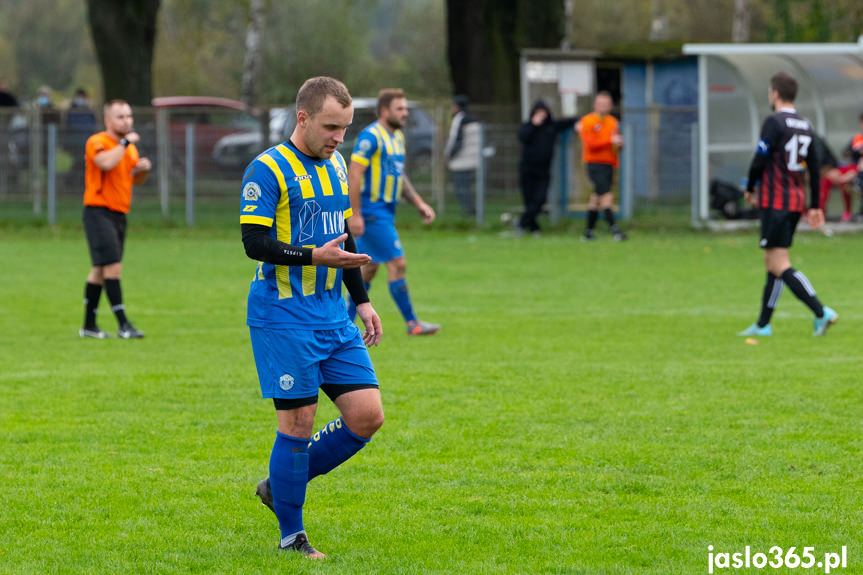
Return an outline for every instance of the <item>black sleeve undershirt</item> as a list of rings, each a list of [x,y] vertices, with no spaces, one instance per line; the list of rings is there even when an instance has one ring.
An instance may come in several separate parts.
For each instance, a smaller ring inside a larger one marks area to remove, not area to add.
[[[312,265],[312,248],[306,248],[285,243],[270,237],[270,227],[257,224],[241,224],[242,239],[247,256],[252,259],[276,265],[299,266]],[[343,282],[356,305],[370,302],[364,285],[360,268],[343,270]],[[345,229],[348,236],[345,242],[345,250],[357,254],[357,245],[345,220]]]
[[[754,192],[755,185],[761,178],[767,162],[768,156],[756,153],[751,163],[748,175],[747,191],[751,193]]]
[[[312,264],[312,248],[307,248],[296,246],[279,241],[270,236],[270,227],[257,224],[241,224],[242,238],[246,254],[251,259],[277,265],[299,266]]]
[[[355,306],[370,302],[365,286],[360,268],[354,268],[352,269],[344,269],[342,276],[343,282],[347,289]],[[345,229],[348,237],[344,243],[344,250],[353,253],[357,253],[357,246],[348,226],[347,220],[345,220]]]

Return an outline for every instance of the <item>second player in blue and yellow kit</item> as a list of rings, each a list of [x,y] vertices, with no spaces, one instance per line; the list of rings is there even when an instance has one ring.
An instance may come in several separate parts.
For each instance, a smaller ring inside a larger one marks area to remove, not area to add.
[[[403,133],[399,128],[391,134],[379,120],[363,129],[358,137],[350,160],[366,167],[361,197],[363,217],[365,221],[365,233],[357,239],[358,249],[372,257],[373,262],[384,263],[399,257],[404,254],[394,222],[396,206],[402,193],[405,158],[405,142]]]
[[[367,290],[381,263],[386,265],[390,292],[406,323],[408,335],[429,335],[437,332],[441,326],[419,320],[414,312],[405,277],[406,262],[400,239],[395,227],[395,212],[398,201],[403,198],[414,206],[423,218],[424,223],[431,223],[435,217],[434,211],[415,191],[405,173],[405,139],[402,130],[408,115],[407,99],[401,89],[385,89],[380,92],[377,105],[378,119],[360,132],[351,157],[349,184],[354,214],[351,224],[359,252],[368,254],[373,261],[362,268]]]

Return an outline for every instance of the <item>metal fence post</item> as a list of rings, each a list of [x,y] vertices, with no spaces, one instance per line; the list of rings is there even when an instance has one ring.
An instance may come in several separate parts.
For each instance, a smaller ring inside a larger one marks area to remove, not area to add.
[[[699,161],[700,157],[699,150],[699,143],[700,139],[698,122],[694,122],[691,126],[691,191],[690,195],[691,207],[691,223],[693,227],[699,227],[700,223],[699,210],[700,198],[700,192]]]
[[[171,161],[168,120],[168,112],[165,108],[156,109],[156,132],[158,184],[161,208],[162,215],[164,219],[168,219],[169,213],[170,165]]]
[[[447,139],[443,134],[444,118],[445,114],[442,106],[436,106],[434,110],[433,116],[436,128],[433,133],[433,140],[431,160],[431,174],[432,198],[435,202],[437,207],[437,211],[440,215],[444,214],[445,207],[446,173],[446,164],[443,152]]]
[[[621,217],[626,220],[631,220],[634,210],[634,160],[633,148],[635,140],[633,134],[633,126],[626,122],[623,126],[623,141],[628,144],[628,148],[623,152],[623,173],[621,178],[620,209]]]
[[[486,182],[485,165],[485,159],[483,151],[485,146],[485,131],[483,123],[478,122],[478,134],[479,144],[477,152],[479,156],[476,174],[476,198],[475,213],[477,226],[482,226],[484,219],[485,187]]]
[[[9,177],[11,169],[11,148],[11,130],[9,127],[11,116],[0,111],[0,201],[7,197],[9,189]]]
[[[42,153],[41,114],[38,109],[31,110],[30,119],[29,165],[31,190],[33,194],[33,213],[40,216],[42,212],[42,184],[41,180],[42,168],[42,164],[41,157]]]
[[[57,131],[57,125],[52,123],[47,126],[47,209],[48,221],[50,225],[56,225],[56,194],[57,196],[56,167]]]
[[[195,125],[187,122],[185,132],[186,158],[186,179],[185,202],[186,224],[189,226],[194,226],[194,198],[195,176]]]
[[[552,225],[557,224],[560,220],[568,211],[568,193],[570,186],[570,155],[571,131],[568,130],[561,133],[559,149],[559,155],[560,181],[557,187],[557,198],[553,195],[549,204],[549,215]]]

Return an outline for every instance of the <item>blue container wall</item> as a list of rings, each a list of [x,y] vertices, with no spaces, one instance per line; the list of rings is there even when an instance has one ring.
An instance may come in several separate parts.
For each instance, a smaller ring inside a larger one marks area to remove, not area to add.
[[[692,162],[691,133],[692,125],[697,122],[698,84],[697,58],[686,58],[681,60],[653,62],[653,87],[651,95],[647,94],[647,64],[627,64],[623,67],[622,90],[622,109],[623,121],[632,127],[633,142],[627,144],[627,150],[636,155],[633,159],[634,173],[634,192],[637,197],[649,197],[651,193],[651,184],[655,184],[655,190],[659,198],[688,198],[690,194]],[[650,130],[652,125],[656,127],[655,141],[651,142]]]
[[[621,104],[622,122],[628,126],[633,142],[625,141],[624,154],[634,154],[631,162],[634,172],[632,176],[634,197],[648,197],[649,189],[647,176],[649,172],[648,128],[647,99],[646,87],[647,81],[647,64],[628,64],[623,67],[622,75]],[[622,177],[631,177],[627,174]]]

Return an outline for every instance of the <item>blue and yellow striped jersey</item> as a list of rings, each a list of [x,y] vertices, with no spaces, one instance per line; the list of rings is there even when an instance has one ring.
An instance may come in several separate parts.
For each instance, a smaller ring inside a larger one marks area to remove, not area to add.
[[[323,160],[308,157],[287,141],[264,152],[249,164],[243,178],[240,222],[271,226],[271,237],[296,246],[317,247],[345,233],[345,218],[351,215],[345,160],[337,151],[331,159]],[[286,266],[258,263],[249,293],[247,325],[261,327],[311,329],[336,329],[350,323],[342,295],[342,270],[320,266]]]
[[[357,138],[351,160],[367,167],[364,177],[362,196],[362,208],[363,214],[369,213],[380,216],[394,215],[396,202],[400,199],[405,161],[405,140],[401,130],[397,130],[392,134],[377,120],[362,130]]]

